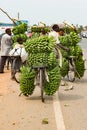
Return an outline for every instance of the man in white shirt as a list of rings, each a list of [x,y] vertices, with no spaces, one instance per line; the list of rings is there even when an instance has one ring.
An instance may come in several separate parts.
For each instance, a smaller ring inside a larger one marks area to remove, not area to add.
[[[52,31],[49,33],[49,37],[54,37],[54,39],[57,45],[58,44],[60,43],[59,38],[59,26],[56,24],[55,23],[52,27]],[[55,48],[57,57],[58,57],[59,61],[59,66],[62,67],[62,55],[59,49],[60,48]]]
[[[61,45],[60,41],[59,40],[59,36],[63,35],[61,32],[61,30],[57,24],[55,24],[52,26],[52,30],[49,34],[49,37],[54,37],[55,41],[57,45],[57,48],[55,48],[56,50],[57,56],[59,60],[59,66],[62,67],[62,55],[60,49],[61,48],[67,51],[69,51],[69,48],[67,48]]]
[[[11,48],[13,43],[11,35],[11,30],[12,29],[8,28],[5,30],[5,34],[2,36],[1,41],[1,53],[0,66],[0,73],[3,73],[4,71],[4,67],[6,63],[6,61],[9,55],[9,52]]]
[[[60,43],[59,38],[60,34],[59,36],[59,26],[56,24],[55,23],[52,27],[52,31],[49,33],[49,37],[53,36],[57,44]]]

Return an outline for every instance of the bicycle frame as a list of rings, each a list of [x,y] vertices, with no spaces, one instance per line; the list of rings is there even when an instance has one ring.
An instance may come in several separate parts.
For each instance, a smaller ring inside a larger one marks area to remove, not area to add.
[[[46,80],[45,73],[46,66],[32,66],[32,68],[36,71],[38,71],[36,77],[37,77],[38,74],[39,76],[38,80],[39,78],[39,84],[38,85],[40,86],[41,90],[41,99],[43,103],[44,101],[44,81]],[[36,78],[36,79],[37,79],[38,78]]]

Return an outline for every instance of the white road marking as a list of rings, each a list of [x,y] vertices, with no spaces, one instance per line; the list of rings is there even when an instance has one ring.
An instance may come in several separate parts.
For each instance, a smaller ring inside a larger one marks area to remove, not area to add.
[[[59,130],[66,130],[65,127],[65,126],[62,113],[60,104],[58,96],[58,92],[56,92],[53,98],[53,105],[54,109],[55,117],[57,128]]]

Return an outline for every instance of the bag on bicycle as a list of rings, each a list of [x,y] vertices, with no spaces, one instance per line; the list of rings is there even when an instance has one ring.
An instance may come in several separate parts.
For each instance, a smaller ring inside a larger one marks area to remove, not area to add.
[[[23,63],[24,62],[28,59],[28,54],[25,49],[26,48],[14,48],[9,52],[9,56],[20,56]]]

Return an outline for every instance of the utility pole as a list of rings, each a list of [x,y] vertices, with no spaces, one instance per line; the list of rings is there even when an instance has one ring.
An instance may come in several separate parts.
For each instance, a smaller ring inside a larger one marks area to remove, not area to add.
[[[19,12],[18,13],[18,21],[20,19]]]

